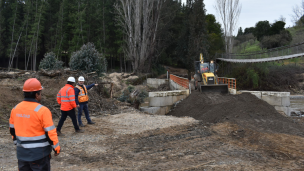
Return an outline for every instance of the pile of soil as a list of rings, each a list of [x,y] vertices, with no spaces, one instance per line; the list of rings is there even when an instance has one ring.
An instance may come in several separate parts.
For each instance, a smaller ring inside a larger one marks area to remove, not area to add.
[[[201,93],[194,91],[189,97],[180,103],[170,113],[166,114],[180,117],[185,116],[189,116],[201,121],[205,124],[212,124],[224,122],[230,122],[235,123],[244,127],[260,131],[294,134],[295,135],[304,136],[303,132],[304,128],[303,124],[296,122],[290,118],[288,118],[277,112],[274,107],[270,105],[266,102],[249,93],[245,93],[238,95],[225,95],[218,93]]]

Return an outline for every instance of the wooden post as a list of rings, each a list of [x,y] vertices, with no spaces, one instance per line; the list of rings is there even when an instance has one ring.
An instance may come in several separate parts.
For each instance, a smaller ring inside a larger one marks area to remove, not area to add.
[[[114,97],[113,96],[113,83],[111,83],[110,94],[110,98]]]

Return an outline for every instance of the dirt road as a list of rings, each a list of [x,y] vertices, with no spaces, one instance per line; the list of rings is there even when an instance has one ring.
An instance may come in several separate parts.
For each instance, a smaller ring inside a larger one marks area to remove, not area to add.
[[[171,116],[167,116],[147,115],[134,111],[134,113],[129,113],[105,116],[92,117],[96,125],[88,125],[84,128],[86,132],[82,134],[75,134],[70,120],[67,120],[62,130],[66,135],[60,138],[60,142],[62,149],[61,155],[52,158],[52,170],[153,170],[304,170],[304,149],[303,144],[304,138],[299,136],[277,133],[260,132],[255,130],[243,127],[233,123],[225,122],[207,125],[200,121],[187,117],[178,118]],[[7,129],[1,129],[0,147],[2,152],[0,156],[0,170],[17,170],[17,164],[15,148],[11,140]],[[55,124],[59,122],[56,118]]]

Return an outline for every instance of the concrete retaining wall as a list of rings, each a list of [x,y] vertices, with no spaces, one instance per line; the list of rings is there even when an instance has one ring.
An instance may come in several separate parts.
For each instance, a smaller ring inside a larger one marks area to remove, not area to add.
[[[274,106],[277,111],[279,111],[283,112],[288,116],[290,116],[291,109],[290,106],[290,92],[281,92],[263,91],[241,91],[239,92],[246,93],[250,93],[261,99],[265,101],[271,105]]]
[[[168,81],[167,79],[160,79],[152,78],[148,78],[147,81],[147,85],[151,87],[157,88],[161,85],[169,82]]]
[[[170,75],[170,88],[174,90],[182,90],[189,89],[189,80],[186,78],[181,77],[171,74]]]
[[[169,80],[170,85],[169,83],[169,85],[171,90],[185,90],[187,89],[183,87],[173,81],[174,80]]]
[[[236,95],[237,91],[237,90],[232,88],[228,88],[229,93],[235,95]]]
[[[166,114],[169,112],[173,105],[175,103],[188,97],[189,95],[189,90],[174,90],[176,91],[171,91],[153,92],[149,92],[149,107],[141,107],[140,110],[146,112],[153,114],[165,115]]]

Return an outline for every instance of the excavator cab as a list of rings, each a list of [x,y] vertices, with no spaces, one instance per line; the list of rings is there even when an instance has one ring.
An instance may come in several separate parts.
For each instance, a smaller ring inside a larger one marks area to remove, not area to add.
[[[195,73],[194,77],[195,83],[195,89],[197,89],[201,92],[215,92],[228,93],[228,85],[226,84],[219,84],[217,80],[217,76],[216,73],[218,68],[216,64],[212,61],[208,62],[204,62],[203,59],[202,55],[201,53],[200,61],[195,61],[194,66],[195,64]]]
[[[203,63],[199,61],[195,61],[195,70],[197,74],[206,73],[210,72],[214,74],[215,75],[216,75],[217,69],[217,68],[216,64],[211,61],[210,63],[207,62]]]

